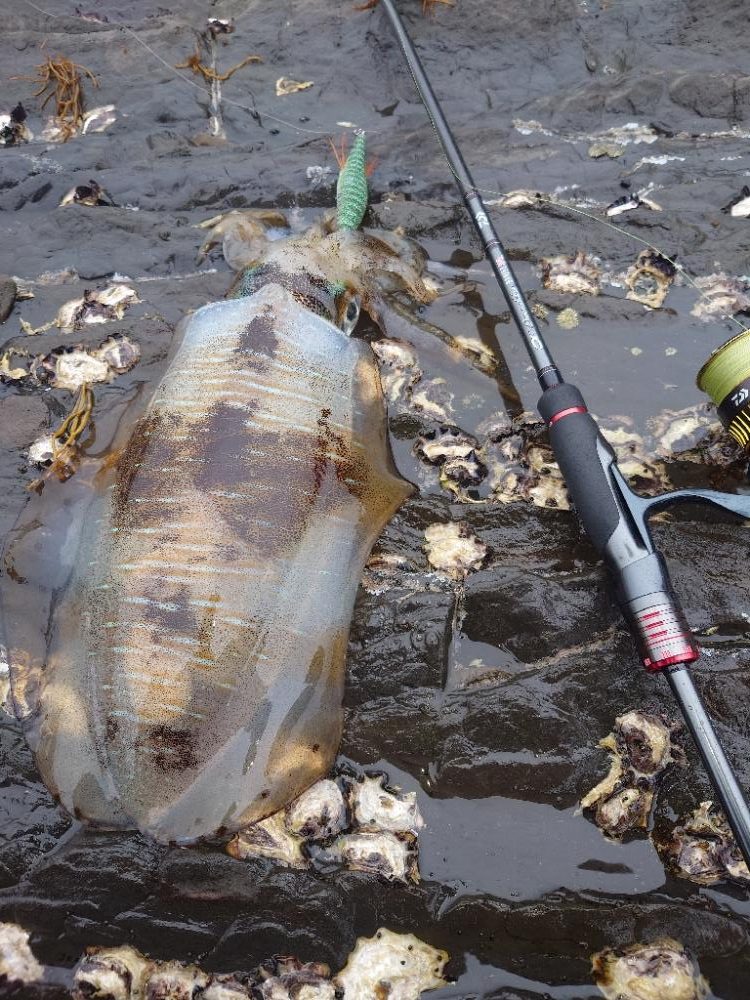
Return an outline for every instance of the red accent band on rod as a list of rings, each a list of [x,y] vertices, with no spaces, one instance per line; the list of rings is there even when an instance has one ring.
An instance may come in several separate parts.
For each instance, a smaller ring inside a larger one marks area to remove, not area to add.
[[[577,406],[564,409],[555,414],[550,418],[548,426],[551,427],[559,420],[571,414],[578,413],[584,414],[584,413],[588,412],[585,406]]]
[[[692,649],[686,649],[684,653],[665,657],[656,661],[644,660],[644,666],[650,671],[654,672],[673,665],[690,663],[698,659],[700,654],[696,651]]]

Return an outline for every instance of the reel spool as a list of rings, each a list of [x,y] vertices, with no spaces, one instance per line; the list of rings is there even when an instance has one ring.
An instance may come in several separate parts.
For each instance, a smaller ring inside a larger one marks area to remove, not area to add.
[[[721,345],[702,366],[696,378],[698,388],[707,393],[716,404],[719,418],[732,437],[743,447],[750,445],[750,330],[746,330]]]

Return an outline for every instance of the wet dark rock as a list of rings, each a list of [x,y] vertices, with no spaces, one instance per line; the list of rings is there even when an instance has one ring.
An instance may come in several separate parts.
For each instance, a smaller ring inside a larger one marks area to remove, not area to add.
[[[12,311],[18,291],[16,283],[12,278],[4,275],[0,277],[0,323],[4,323]]]
[[[566,869],[561,842],[599,833],[572,811],[606,766],[595,742],[627,708],[674,713],[666,683],[643,673],[598,561],[571,513],[518,505],[458,505],[434,481],[392,521],[377,544],[383,560],[359,595],[350,639],[343,752],[358,764],[400,767],[431,809],[424,844],[449,861],[467,848],[447,817],[460,815],[471,834],[473,888],[428,875],[420,886],[391,885],[363,873],[283,871],[269,861],[237,862],[216,845],[159,850],[136,835],[74,829],[41,784],[18,726],[4,719],[1,730],[0,918],[23,922],[40,959],[71,969],[87,946],[131,943],[158,958],[197,961],[208,970],[248,972],[275,952],[341,967],[356,938],[382,926],[416,934],[452,954],[454,975],[476,978],[447,992],[455,997],[541,997],[579,983],[581,997],[592,998],[590,953],[667,934],[685,943],[722,1000],[745,1000],[750,954],[745,900],[715,885],[709,897],[666,875],[649,842],[619,845],[617,859],[597,851]],[[539,391],[381,9],[367,15],[316,0],[293,6],[262,3],[236,21],[230,52],[261,52],[267,61],[223,83],[227,143],[206,145],[207,95],[169,70],[193,48],[192,30],[212,12],[193,0],[167,10],[139,0],[120,12],[107,0],[96,22],[73,16],[49,17],[20,4],[4,37],[3,75],[30,76],[44,38],[99,75],[98,103],[118,103],[117,125],[59,146],[35,142],[1,149],[5,269],[25,281],[72,267],[81,280],[32,286],[36,298],[18,303],[5,334],[19,315],[36,327],[50,320],[62,304],[117,273],[128,277],[143,303],[106,331],[135,340],[143,351],[138,367],[96,393],[95,419],[105,421],[114,404],[158,380],[180,315],[224,294],[232,276],[218,255],[197,274],[198,222],[233,207],[282,207],[307,222],[331,202],[331,186],[310,190],[307,167],[334,164],[326,140],[348,120],[373,130],[372,227],[403,227],[443,264],[467,269],[475,290],[451,289],[421,315],[455,335],[471,335],[502,359],[496,378],[471,369],[449,346],[401,319],[388,334],[412,343],[425,382],[444,377],[454,397],[450,421],[481,442],[491,414],[533,410]],[[695,275],[747,273],[747,224],[719,211],[738,190],[737,172],[747,139],[706,135],[748,123],[748,80],[737,42],[747,12],[739,0],[664,5],[464,0],[423,20],[417,0],[400,5],[475,177],[490,202],[518,188],[554,192],[606,207],[626,182],[634,192],[657,183],[662,213],[629,213],[621,225],[671,254]],[[734,328],[690,318],[696,292],[676,281],[664,310],[650,311],[610,284],[586,300],[539,290],[538,260],[583,249],[622,275],[643,248],[619,232],[560,209],[489,207],[524,286],[554,313],[573,304],[582,321],[574,331],[543,327],[561,364],[601,417],[633,416],[642,435],[648,417],[697,403],[696,369]],[[693,669],[741,782],[750,788],[748,587],[741,566],[745,530],[718,513],[685,509],[654,526],[690,622],[709,652]],[[25,501],[25,448],[65,413],[62,393],[2,385],[1,535],[8,531]],[[422,547],[426,526],[463,521],[489,550],[481,572],[467,575],[464,593],[431,571]],[[688,814],[712,792],[690,745],[689,768],[670,775],[660,791],[656,822]],[[586,150],[604,130],[632,121],[656,124],[653,142],[629,143],[617,159],[588,160]],[[746,486],[742,468],[711,464],[703,457],[670,469],[676,485]],[[392,444],[403,475],[418,480],[414,443],[438,422],[423,415],[394,422]],[[93,174],[121,207],[56,211],[70,185]],[[273,96],[275,79],[304,69],[317,86],[285,107]],[[7,103],[22,100],[35,135],[43,124],[31,83],[18,80]],[[508,833],[507,803],[547,809],[516,836]],[[72,336],[55,331],[14,342],[44,356]],[[516,881],[507,899],[496,895],[490,879],[499,872]],[[75,342],[93,348],[104,338],[97,327],[75,333]],[[115,24],[124,21],[159,54],[162,64]],[[535,119],[551,134],[519,132],[516,119]],[[503,970],[522,980],[499,988]]]

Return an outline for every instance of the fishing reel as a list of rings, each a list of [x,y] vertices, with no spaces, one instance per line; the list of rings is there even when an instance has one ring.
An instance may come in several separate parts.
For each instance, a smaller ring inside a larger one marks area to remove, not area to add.
[[[717,414],[723,425],[738,444],[744,447],[750,444],[750,331],[745,330],[719,347],[700,369],[697,378],[697,386],[709,395],[717,405]]]

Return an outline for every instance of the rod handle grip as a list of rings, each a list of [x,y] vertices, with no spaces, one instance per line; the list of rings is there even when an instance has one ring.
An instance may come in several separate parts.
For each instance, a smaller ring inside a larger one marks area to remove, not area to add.
[[[623,512],[618,503],[609,470],[615,459],[613,451],[600,432],[595,420],[587,411],[584,399],[577,388],[567,383],[561,383],[545,390],[537,406],[549,429],[550,442],[566,483],[567,488],[585,532],[598,552],[604,556],[607,543],[623,519]]]

